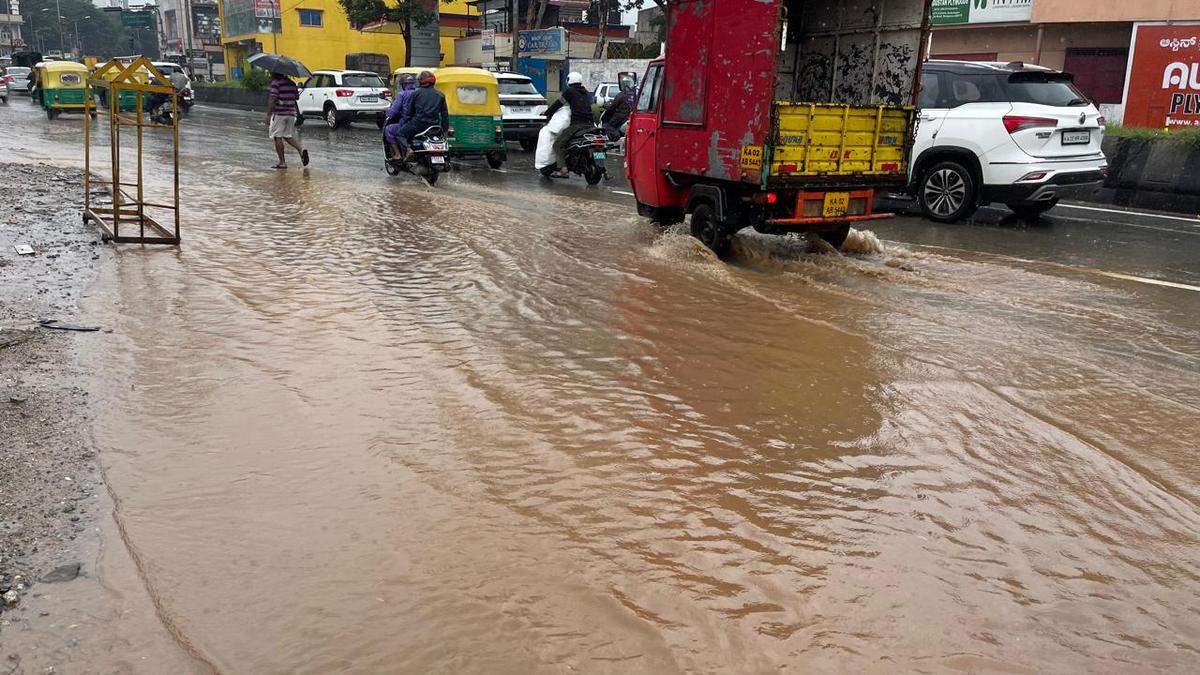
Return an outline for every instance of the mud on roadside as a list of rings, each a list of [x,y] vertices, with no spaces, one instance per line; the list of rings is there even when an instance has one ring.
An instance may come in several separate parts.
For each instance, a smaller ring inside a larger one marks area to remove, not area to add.
[[[52,583],[63,584],[91,571],[80,546],[93,531],[103,486],[90,432],[91,419],[81,342],[103,340],[105,332],[77,332],[39,327],[43,319],[78,324],[79,302],[100,265],[111,262],[112,252],[101,244],[98,230],[81,222],[81,171],[44,165],[0,163],[0,237],[0,598],[0,643],[35,611],[36,597]],[[20,245],[34,249],[32,255],[17,252]]]

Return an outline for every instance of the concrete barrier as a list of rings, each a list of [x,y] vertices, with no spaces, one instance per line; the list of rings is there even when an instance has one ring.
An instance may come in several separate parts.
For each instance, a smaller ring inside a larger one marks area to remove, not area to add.
[[[1200,147],[1168,140],[1107,137],[1104,143],[1104,151],[1110,166],[1108,178],[1102,186],[1078,196],[1078,198],[1098,203],[1192,214],[1200,213]]]
[[[255,92],[239,87],[211,87],[197,86],[194,91],[198,103],[210,104],[234,107],[251,110],[265,110],[268,96],[266,91]]]

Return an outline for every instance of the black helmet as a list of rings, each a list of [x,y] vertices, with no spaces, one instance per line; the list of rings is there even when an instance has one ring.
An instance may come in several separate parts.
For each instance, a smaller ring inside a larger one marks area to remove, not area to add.
[[[417,82],[416,74],[411,73],[403,73],[399,75],[398,84],[401,89],[406,89],[415,87]]]

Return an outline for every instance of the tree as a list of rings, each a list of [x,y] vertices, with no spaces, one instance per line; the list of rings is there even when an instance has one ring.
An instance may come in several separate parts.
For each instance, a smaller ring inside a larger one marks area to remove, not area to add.
[[[131,31],[121,25],[120,13],[104,11],[87,0],[58,0],[57,7],[55,0],[21,0],[21,13],[24,18],[22,33],[31,49],[35,47],[39,33],[47,50],[58,50],[60,43],[69,53],[78,42],[82,47],[83,54],[106,57],[130,54]],[[63,19],[56,19],[59,10]],[[77,24],[79,36],[74,35]],[[148,44],[157,40],[146,40]]]
[[[389,5],[382,0],[338,0],[351,24],[357,30],[370,23],[378,21],[394,22],[398,24],[405,44],[405,66],[411,65],[411,38],[413,27],[424,28],[437,19],[437,14],[417,0],[401,0],[393,5]],[[448,4],[451,0],[442,0]]]

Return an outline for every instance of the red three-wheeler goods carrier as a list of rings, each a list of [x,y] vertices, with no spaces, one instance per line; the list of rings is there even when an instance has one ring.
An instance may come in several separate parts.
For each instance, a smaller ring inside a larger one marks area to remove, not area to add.
[[[765,233],[816,232],[836,247],[843,243],[854,223],[888,216],[873,211],[876,195],[905,190],[916,115],[914,104],[930,27],[931,0],[668,0],[666,55],[649,64],[628,129],[626,170],[641,213],[664,223],[679,222],[690,213],[692,233],[719,254],[725,252],[734,233],[746,226]]]

